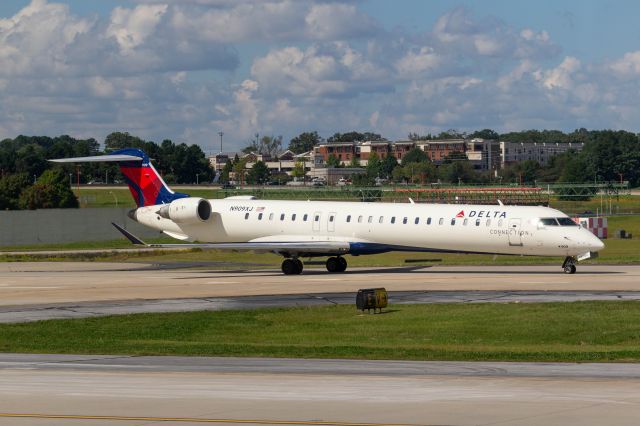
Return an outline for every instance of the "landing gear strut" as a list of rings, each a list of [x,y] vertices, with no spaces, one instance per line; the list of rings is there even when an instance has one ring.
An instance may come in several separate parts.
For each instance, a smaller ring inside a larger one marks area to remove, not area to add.
[[[347,261],[343,257],[339,256],[337,257],[331,257],[327,260],[326,265],[328,272],[333,273],[340,272],[344,272],[347,268]]]
[[[567,256],[564,261],[563,265],[562,266],[563,269],[566,274],[574,274],[576,271],[575,260],[576,259],[570,256]]]
[[[303,263],[297,258],[288,258],[283,261],[281,266],[282,272],[286,275],[294,275],[301,274],[303,270]]]

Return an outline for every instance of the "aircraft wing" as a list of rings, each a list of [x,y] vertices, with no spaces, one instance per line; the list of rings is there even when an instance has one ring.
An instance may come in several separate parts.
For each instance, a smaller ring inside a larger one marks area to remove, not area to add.
[[[113,226],[135,245],[141,245],[151,248],[194,248],[226,250],[271,252],[282,253],[311,254],[317,255],[338,254],[344,254],[349,252],[350,248],[350,243],[345,241],[281,241],[224,243],[187,243],[165,244],[148,244],[113,222]]]

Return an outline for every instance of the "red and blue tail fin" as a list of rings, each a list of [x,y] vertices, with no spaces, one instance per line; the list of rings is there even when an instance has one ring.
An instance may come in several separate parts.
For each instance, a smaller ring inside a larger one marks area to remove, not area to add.
[[[151,163],[147,155],[141,150],[133,148],[126,148],[111,153],[110,155],[128,155],[137,157],[141,160],[127,161],[119,161],[119,168],[138,206],[139,207],[163,204],[167,204],[176,199],[188,197],[187,194],[173,192],[163,180]]]
[[[112,152],[111,154],[99,156],[70,158],[49,160],[55,162],[117,162],[138,207],[167,204],[174,200],[181,198],[189,197],[188,194],[173,192],[163,180],[151,163],[146,153],[139,149],[133,148],[127,148]]]

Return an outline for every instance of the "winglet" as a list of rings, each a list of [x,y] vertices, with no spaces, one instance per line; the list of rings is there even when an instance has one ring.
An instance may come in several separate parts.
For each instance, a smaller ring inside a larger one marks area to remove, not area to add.
[[[408,197],[408,199],[411,204],[415,204],[414,200],[410,197]]]
[[[112,222],[112,225],[129,240],[132,244],[137,245],[148,245],[140,239],[123,228],[115,223]]]

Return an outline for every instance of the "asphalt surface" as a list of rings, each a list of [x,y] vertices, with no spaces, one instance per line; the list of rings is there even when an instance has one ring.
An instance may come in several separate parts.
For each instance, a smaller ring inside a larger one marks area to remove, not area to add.
[[[142,313],[213,311],[236,309],[249,309],[283,307],[343,305],[355,305],[355,293],[332,293],[221,297],[107,301],[9,306],[0,306],[0,323],[32,322],[41,320],[81,318]],[[389,292],[389,305],[449,303],[527,303],[568,302],[598,300],[640,300],[640,292],[573,291],[406,291]]]
[[[339,425],[343,426],[395,424],[446,425],[529,425],[552,424],[572,425],[635,424],[640,416],[640,366],[632,364],[568,364],[424,362],[226,358],[139,357],[0,354],[0,424],[15,425],[168,425],[213,423],[220,424]]]
[[[577,275],[565,275],[555,266],[494,266],[434,267],[412,266],[396,268],[356,268],[344,274],[330,274],[319,268],[307,268],[301,276],[284,276],[278,270],[251,269],[251,265],[244,265],[240,268],[222,269],[240,265],[209,263],[179,263],[155,264],[78,262],[0,263],[0,323],[21,322],[61,318],[77,318],[120,314],[232,309],[249,309],[263,307],[313,306],[335,304],[355,304],[355,295],[360,288],[383,287],[389,291],[391,304],[419,303],[554,302],[589,300],[640,300],[640,266],[581,266]]]

